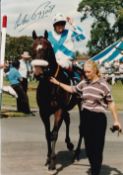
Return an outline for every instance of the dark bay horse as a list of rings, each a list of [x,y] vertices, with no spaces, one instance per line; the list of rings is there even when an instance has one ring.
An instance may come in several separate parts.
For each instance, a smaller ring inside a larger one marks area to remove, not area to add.
[[[33,46],[33,53],[34,53],[33,57],[35,58],[32,62],[32,64],[34,68],[34,72],[35,76],[39,81],[39,83],[37,89],[37,101],[39,108],[40,116],[44,124],[48,150],[47,157],[46,165],[48,165],[48,168],[51,170],[55,169],[56,162],[55,159],[56,158],[55,151],[55,147],[58,135],[58,132],[63,120],[65,120],[64,121],[66,125],[66,136],[65,141],[69,150],[73,150],[74,145],[72,144],[69,136],[69,132],[70,118],[68,111],[69,110],[73,108],[77,103],[80,108],[80,100],[76,95],[72,95],[53,84],[48,79],[52,76],[56,77],[59,81],[64,82],[62,83],[70,84],[70,80],[68,78],[65,74],[63,69],[57,64],[53,48],[52,49],[51,43],[47,40],[48,36],[48,32],[45,32],[45,36],[40,36],[39,38],[34,30],[33,32],[33,37],[34,41]],[[54,115],[54,124],[52,132],[51,133],[50,122],[50,117],[53,113]]]

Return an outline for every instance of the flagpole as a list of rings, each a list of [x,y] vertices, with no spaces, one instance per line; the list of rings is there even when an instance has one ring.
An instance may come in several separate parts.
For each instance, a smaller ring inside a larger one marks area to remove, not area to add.
[[[7,16],[3,16],[2,23],[2,30],[1,45],[1,51],[0,64],[3,65],[4,65],[5,54],[5,50],[6,36],[7,22]],[[0,117],[1,115],[2,101],[2,94],[3,82],[4,68],[0,68]]]

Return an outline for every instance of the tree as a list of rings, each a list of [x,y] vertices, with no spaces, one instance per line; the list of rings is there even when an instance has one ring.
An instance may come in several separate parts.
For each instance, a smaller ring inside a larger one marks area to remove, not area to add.
[[[113,32],[115,35],[123,37],[123,8],[120,8],[117,13],[117,19],[113,27]]]
[[[91,38],[88,42],[87,47],[89,47],[89,54],[92,56],[102,50],[113,42],[122,37],[123,35],[123,0],[97,0],[84,0],[80,2],[78,7],[78,11],[81,12],[81,21],[91,16],[94,20],[91,31]]]
[[[9,60],[13,60],[20,57],[20,56],[23,52],[24,51],[29,51],[30,54],[32,54],[32,43],[33,41],[31,37],[26,36],[16,37],[12,37],[8,35],[7,34],[6,45],[6,59]]]

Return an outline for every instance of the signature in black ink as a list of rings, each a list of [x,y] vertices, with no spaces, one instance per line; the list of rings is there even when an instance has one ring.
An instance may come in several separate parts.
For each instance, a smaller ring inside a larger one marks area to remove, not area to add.
[[[47,1],[41,4],[40,5],[38,8],[36,8],[32,14],[24,14],[24,16],[21,12],[19,15],[16,21],[15,25],[15,29],[18,29],[16,28],[21,29],[18,31],[20,31],[24,30],[27,26],[37,21],[46,17],[50,16],[50,15],[55,7],[55,5],[50,2],[52,1]]]

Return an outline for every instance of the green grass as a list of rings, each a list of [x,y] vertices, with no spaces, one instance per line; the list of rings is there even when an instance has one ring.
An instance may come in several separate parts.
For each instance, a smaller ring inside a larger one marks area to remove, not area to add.
[[[36,97],[36,89],[38,82],[32,81],[29,83],[28,95],[29,99],[29,101],[31,108],[37,108]],[[9,106],[16,107],[16,99],[13,97],[7,94],[3,93],[2,98],[2,106],[7,106],[5,107]],[[4,81],[4,85],[8,85],[9,83],[6,81]]]
[[[118,83],[112,86],[112,93],[114,100],[116,104],[117,109],[121,111],[122,110],[123,112],[123,84],[120,83],[122,82],[118,82]]]
[[[111,89],[112,87],[112,92],[114,99],[116,103],[117,108],[120,112],[122,110],[123,112],[123,86],[119,81],[118,83],[112,86]],[[39,108],[37,107],[36,98],[36,89],[38,82],[32,81],[29,84],[29,88],[28,92],[29,100],[31,108]],[[9,106],[16,107],[16,99],[8,95],[4,94],[3,95],[3,96],[2,100],[3,98],[2,105],[5,106]],[[5,80],[4,84],[8,84],[7,80],[6,82]]]

